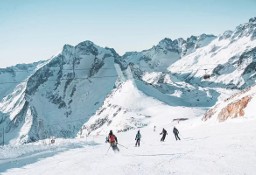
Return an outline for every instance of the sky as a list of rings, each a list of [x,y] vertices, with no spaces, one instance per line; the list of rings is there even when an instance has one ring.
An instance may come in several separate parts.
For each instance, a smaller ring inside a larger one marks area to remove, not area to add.
[[[256,17],[256,0],[0,0],[0,68],[23,63],[31,63],[36,61],[49,59],[61,51],[64,44],[68,44],[75,45],[86,40],[90,40],[100,46],[113,48],[121,55],[128,51],[139,51],[151,48],[153,45],[157,45],[160,40],[166,37],[173,39],[180,38],[186,38],[192,35],[199,35],[203,33],[218,35],[227,30],[234,30],[237,25],[247,22],[252,17]]]

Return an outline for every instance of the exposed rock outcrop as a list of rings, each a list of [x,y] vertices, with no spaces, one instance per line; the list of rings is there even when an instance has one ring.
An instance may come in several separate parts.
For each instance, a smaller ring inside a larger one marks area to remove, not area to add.
[[[221,122],[225,121],[230,118],[230,119],[235,118],[242,117],[246,116],[245,110],[252,100],[253,98],[255,101],[256,90],[256,86],[252,86],[254,87],[250,87],[238,93],[233,95],[222,102],[216,105],[212,108],[206,112],[202,119],[204,121],[208,120],[212,118],[216,118],[219,122]]]
[[[228,118],[232,118],[243,117],[245,113],[244,114],[244,109],[246,108],[248,103],[249,103],[252,98],[253,97],[247,96],[245,97],[244,97],[240,100],[239,101],[228,104],[225,108],[222,109],[218,116],[218,120],[220,121],[224,121],[228,119]]]

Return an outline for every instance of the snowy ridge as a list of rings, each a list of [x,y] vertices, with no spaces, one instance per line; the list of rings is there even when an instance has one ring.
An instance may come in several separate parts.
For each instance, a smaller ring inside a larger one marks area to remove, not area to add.
[[[254,21],[251,18],[249,22],[238,26],[234,32],[229,31],[225,32],[206,46],[198,49],[194,52],[184,57],[173,64],[167,69],[173,73],[176,73],[178,77],[182,79],[186,75],[191,75],[189,80],[192,84],[197,83],[201,85],[210,86],[223,86],[231,88],[243,88],[251,86],[255,83],[255,71],[253,68],[255,65],[256,55],[255,57],[256,39],[255,41],[256,25]],[[210,79],[205,80],[201,78],[206,74],[210,75]]]
[[[183,56],[193,52],[197,49],[205,46],[209,44],[212,40],[216,38],[216,36],[203,34],[199,36],[192,36],[186,40],[185,40],[181,38],[173,40],[166,38],[160,41],[158,45],[155,46],[148,50],[145,50],[141,52],[129,52],[123,55],[124,60],[128,63],[130,64],[134,64],[141,68],[141,70],[146,71],[165,71],[168,66],[172,64],[178,60]]]
[[[112,127],[115,132],[119,132],[142,127],[147,125],[147,118],[149,118],[152,116],[146,116],[140,110],[146,102],[148,107],[150,107],[150,100],[144,95],[140,93],[134,85],[132,81],[127,81],[115,89],[106,99],[102,107],[96,112],[95,116],[92,116],[88,122],[84,126],[85,132],[83,133],[89,134],[92,132],[102,135],[103,134],[107,134]],[[154,104],[160,103],[156,101],[152,103]]]

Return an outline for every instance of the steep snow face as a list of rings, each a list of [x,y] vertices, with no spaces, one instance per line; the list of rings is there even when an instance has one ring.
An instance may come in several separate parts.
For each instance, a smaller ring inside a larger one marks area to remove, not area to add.
[[[150,108],[154,105],[161,103],[150,98],[138,91],[133,81],[129,80],[129,81],[119,85],[106,99],[102,107],[97,111],[95,115],[91,117],[89,121],[85,124],[82,131],[82,135],[94,133],[95,134],[107,134],[111,128],[115,130],[113,131],[119,132],[142,127],[147,125],[151,116],[144,113],[142,111],[146,106]]]
[[[255,36],[256,28],[255,17],[247,23],[239,26],[233,31],[227,31],[225,32],[206,46],[198,49],[194,52],[190,54],[183,57],[168,68],[169,71],[176,74],[177,77],[193,84],[197,83],[203,86],[208,86],[213,87],[220,86],[231,88],[245,88],[254,84],[255,83],[256,75],[255,65],[256,59],[256,41]],[[204,79],[203,76],[208,74],[209,78]]]
[[[155,90],[155,92],[141,82],[129,80],[124,83],[120,84],[106,99],[102,107],[97,111],[95,115],[91,117],[89,121],[84,125],[79,135],[88,136],[88,134],[95,135],[106,135],[111,129],[115,132],[120,132],[143,127],[148,126],[152,127],[156,125],[158,127],[163,125],[163,123],[169,124],[173,122],[173,120],[186,117],[187,119],[195,117],[203,114],[203,110],[199,108],[193,108],[183,107],[180,101],[173,100],[171,105],[162,102],[164,97]],[[151,92],[148,95],[147,92]]]
[[[24,81],[31,75],[39,68],[48,61],[39,61],[41,62],[37,62],[30,64],[18,64],[18,65],[6,68],[0,68],[0,99],[13,92],[14,88],[22,81]]]
[[[252,87],[248,88],[220,102],[211,109],[206,112],[202,120],[206,121],[207,120],[216,121],[216,120],[220,121],[224,121],[231,118],[236,118],[240,117],[249,118],[255,118],[254,114],[256,102],[256,85]]]
[[[117,74],[114,65],[115,60],[119,56],[111,49],[98,47],[89,41],[85,41],[74,47],[69,45],[65,45],[61,54],[53,58],[46,64],[40,68],[23,83],[17,86],[16,90],[11,94],[2,99],[0,106],[0,110],[3,116],[1,124],[6,126],[7,141],[13,139],[14,141],[27,142],[45,138],[52,136],[61,137],[74,137],[81,127],[88,119],[102,104],[104,100],[114,87],[117,78]]]

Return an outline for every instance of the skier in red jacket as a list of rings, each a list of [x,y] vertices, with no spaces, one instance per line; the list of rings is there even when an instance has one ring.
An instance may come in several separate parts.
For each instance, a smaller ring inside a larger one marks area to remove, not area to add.
[[[119,151],[119,148],[117,146],[118,142],[117,138],[113,133],[111,129],[108,137],[108,143],[109,141],[111,148],[112,146],[113,151]]]

